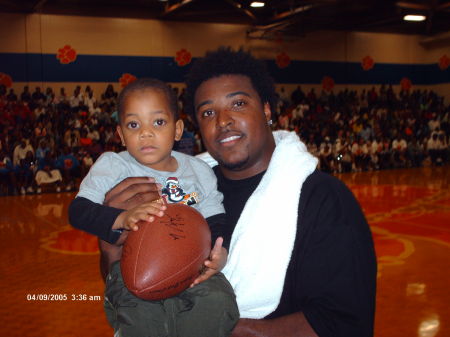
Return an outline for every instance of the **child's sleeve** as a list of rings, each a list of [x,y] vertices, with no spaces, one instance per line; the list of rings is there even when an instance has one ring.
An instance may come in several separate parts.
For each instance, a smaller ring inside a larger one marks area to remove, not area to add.
[[[195,170],[199,184],[201,187],[201,193],[200,197],[199,210],[205,218],[218,214],[225,213],[225,210],[223,204],[223,194],[217,190],[217,178],[214,173],[212,169],[206,164],[204,162],[200,162],[198,166],[195,169]]]
[[[231,233],[229,233],[228,227],[226,223],[226,217],[225,213],[222,213],[206,218],[208,224],[211,232],[211,244],[213,248],[215,242],[218,237],[223,237],[223,243],[222,245],[228,252],[231,239]]]
[[[72,226],[78,229],[85,231],[98,237],[101,239],[110,243],[115,243],[118,239],[120,237],[121,231],[116,231],[111,229],[117,217],[123,210],[115,208],[92,202],[92,201],[83,197],[76,197],[71,203],[69,207],[69,221]]]
[[[212,246],[218,237],[222,237],[224,239],[223,246],[228,250],[231,238],[231,233],[229,233],[229,225],[227,227],[225,211],[223,204],[223,195],[217,188],[217,178],[212,169],[206,164],[201,161],[196,171],[200,184],[202,187],[202,194],[200,202],[200,211],[207,221],[211,231]]]
[[[120,231],[113,231],[111,229],[117,217],[123,210],[110,207],[103,205],[106,193],[110,191],[115,185],[123,179],[126,169],[122,159],[116,153],[110,152],[106,152],[97,159],[97,160],[81,183],[79,191],[76,197],[69,206],[69,220],[71,225],[76,228],[85,231],[98,237],[110,243],[116,242],[120,235]]]
[[[126,169],[122,159],[116,153],[106,152],[100,156],[91,168],[81,183],[77,197],[82,197],[91,200],[91,201],[99,204],[103,204],[106,193],[110,191],[113,187],[125,177],[124,173]]]

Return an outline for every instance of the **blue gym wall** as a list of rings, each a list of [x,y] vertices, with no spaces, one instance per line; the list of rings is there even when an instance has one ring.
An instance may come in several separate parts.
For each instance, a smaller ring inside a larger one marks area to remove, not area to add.
[[[173,57],[114,56],[96,55],[78,55],[75,62],[67,64],[61,64],[54,54],[46,54],[0,53],[0,72],[7,73],[17,82],[115,82],[124,73],[130,73],[138,77],[155,77],[168,82],[182,82],[189,66],[182,67],[178,66]],[[358,62],[306,61],[292,61],[288,67],[280,69],[273,60],[266,60],[268,68],[277,83],[290,83],[319,84],[324,76],[329,76],[333,78],[336,84],[398,84],[403,77],[407,77],[416,85],[428,85],[448,83],[450,78],[450,67],[443,71],[435,64],[393,64],[387,63],[377,64],[369,71],[364,71]]]

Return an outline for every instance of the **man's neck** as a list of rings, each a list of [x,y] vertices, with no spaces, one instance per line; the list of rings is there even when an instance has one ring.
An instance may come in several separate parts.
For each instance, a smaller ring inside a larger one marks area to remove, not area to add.
[[[240,170],[229,170],[221,166],[219,166],[222,173],[224,177],[230,180],[242,180],[247,179],[253,177],[266,170],[267,170],[268,165],[260,165],[262,166],[256,168],[254,167],[248,169]]]
[[[275,149],[275,140],[272,138],[268,145],[266,150],[261,155],[258,161],[252,165],[248,167],[241,169],[232,170],[220,165],[220,168],[224,177],[231,180],[241,180],[249,178],[257,175],[262,172],[266,171],[270,163],[273,153]]]

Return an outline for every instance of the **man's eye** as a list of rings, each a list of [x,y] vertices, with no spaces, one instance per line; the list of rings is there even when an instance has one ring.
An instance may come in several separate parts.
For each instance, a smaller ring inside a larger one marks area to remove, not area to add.
[[[157,126],[162,126],[166,124],[167,122],[163,119],[158,119],[154,121],[154,125]]]
[[[212,110],[206,110],[201,113],[202,117],[209,117],[214,115],[214,111]]]
[[[233,102],[233,107],[236,108],[240,108],[246,105],[246,102],[242,100],[238,100],[238,101]]]
[[[139,126],[137,122],[132,121],[132,122],[127,123],[127,127],[130,129],[135,129],[139,127],[137,126]]]

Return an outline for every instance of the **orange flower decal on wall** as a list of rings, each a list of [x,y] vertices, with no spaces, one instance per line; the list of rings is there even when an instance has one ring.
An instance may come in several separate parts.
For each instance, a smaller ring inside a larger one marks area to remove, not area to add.
[[[361,63],[362,68],[366,71],[371,70],[374,66],[374,62],[373,58],[369,56],[365,56],[362,60]]]
[[[119,80],[119,84],[120,83],[122,88],[126,87],[129,84],[133,82],[137,79],[136,76],[133,75],[128,73],[124,73]]]
[[[322,80],[322,88],[326,91],[331,91],[334,87],[335,84],[334,79],[329,76],[324,76]]]
[[[276,63],[279,68],[284,68],[288,67],[291,61],[290,57],[284,52],[280,52],[276,57]]]
[[[442,70],[446,70],[450,65],[450,59],[445,53],[439,60],[439,68]]]
[[[175,59],[176,63],[180,66],[184,66],[190,63],[192,59],[192,56],[190,52],[183,48],[183,49],[180,50],[176,52],[176,56]]]
[[[4,73],[0,73],[0,84],[1,84],[8,88],[12,86],[12,79],[10,75]]]
[[[400,84],[402,90],[407,90],[411,89],[412,85],[412,83],[410,79],[406,77],[405,77],[401,79]]]
[[[75,61],[77,57],[77,53],[75,49],[73,49],[70,45],[66,45],[62,48],[58,49],[57,57],[58,58],[61,64],[68,64]]]

